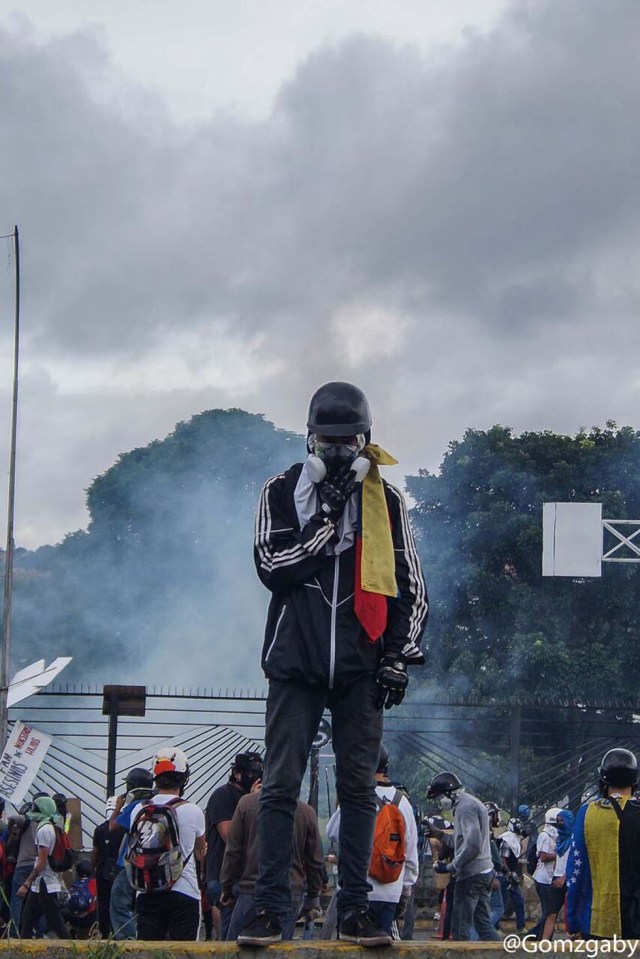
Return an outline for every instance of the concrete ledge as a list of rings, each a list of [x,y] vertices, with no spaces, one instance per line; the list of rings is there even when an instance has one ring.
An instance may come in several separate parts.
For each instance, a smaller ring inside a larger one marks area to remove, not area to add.
[[[367,949],[338,941],[292,941],[264,948],[239,947],[235,943],[215,942],[184,943],[160,942],[66,941],[52,940],[0,940],[0,959],[91,959],[193,959],[233,957],[237,959],[328,959],[335,956],[339,959],[437,959],[505,959],[505,952],[501,943],[444,942],[433,940],[394,943],[391,947]]]

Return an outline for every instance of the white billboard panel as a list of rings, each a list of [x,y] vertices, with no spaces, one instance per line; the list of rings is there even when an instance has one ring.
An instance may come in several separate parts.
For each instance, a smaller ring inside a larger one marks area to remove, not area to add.
[[[542,572],[543,576],[594,577],[601,577],[603,540],[602,517],[602,503],[543,503],[543,543]]]

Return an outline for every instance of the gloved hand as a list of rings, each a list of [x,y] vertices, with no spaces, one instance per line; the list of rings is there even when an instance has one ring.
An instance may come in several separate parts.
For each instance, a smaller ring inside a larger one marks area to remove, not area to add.
[[[375,708],[389,708],[402,702],[408,683],[406,664],[402,656],[383,656],[376,674],[376,680],[379,690]]]
[[[320,512],[336,523],[341,517],[347,502],[356,488],[357,482],[355,474],[348,464],[329,479],[318,485],[318,493],[321,504]]]
[[[439,874],[444,874],[453,872],[453,863],[446,863],[440,860],[438,860],[433,867],[435,872]]]
[[[403,886],[401,897],[397,905],[394,918],[397,920],[404,918],[410,899],[412,886]]]
[[[322,914],[319,897],[305,897],[302,908],[302,917],[307,924],[318,919]]]

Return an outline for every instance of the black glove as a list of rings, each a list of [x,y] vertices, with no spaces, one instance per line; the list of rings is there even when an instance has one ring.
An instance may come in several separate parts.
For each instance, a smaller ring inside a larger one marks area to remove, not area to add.
[[[380,708],[384,707],[388,709],[395,705],[399,705],[403,700],[408,682],[408,678],[405,660],[399,656],[383,656],[376,674],[376,679],[379,689],[376,707]]]
[[[321,514],[336,522],[341,518],[347,502],[358,484],[355,475],[348,464],[332,477],[326,480],[318,486],[318,493],[321,504]]]

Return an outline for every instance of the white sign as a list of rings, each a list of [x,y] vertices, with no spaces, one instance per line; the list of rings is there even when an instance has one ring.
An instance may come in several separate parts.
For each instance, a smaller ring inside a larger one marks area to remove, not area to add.
[[[52,741],[52,737],[20,721],[15,723],[0,760],[0,796],[17,807],[22,803],[42,763]]]
[[[579,578],[601,576],[603,547],[602,503],[543,503],[543,545],[542,572],[543,576],[565,576]]]

